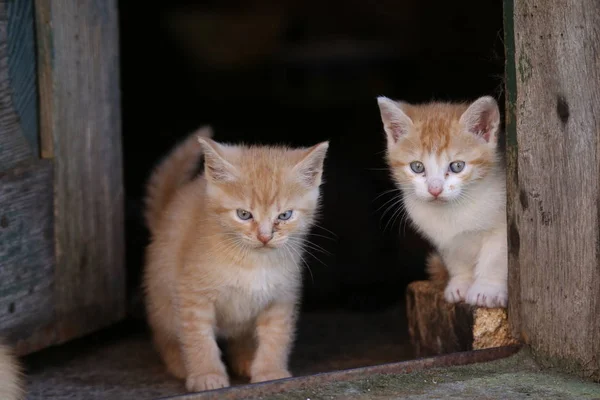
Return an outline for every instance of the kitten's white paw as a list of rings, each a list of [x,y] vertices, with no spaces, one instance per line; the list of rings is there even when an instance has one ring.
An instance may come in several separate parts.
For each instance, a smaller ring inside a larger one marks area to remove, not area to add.
[[[189,376],[186,381],[186,387],[189,392],[197,392],[201,391],[217,389],[227,387],[229,386],[229,380],[227,376],[222,374],[214,373],[199,375],[193,376]]]
[[[257,374],[251,377],[251,383],[254,383],[274,380],[288,378],[292,376],[289,371],[285,370],[277,370],[273,371],[262,372]]]
[[[452,303],[456,303],[464,300],[471,285],[471,281],[466,279],[458,278],[452,278],[448,283],[444,292],[444,296],[447,302]]]
[[[489,282],[481,281],[475,281],[467,293],[466,302],[469,304],[482,307],[492,308],[501,307],[505,308],[507,305],[508,296],[507,289],[507,285],[504,283]]]

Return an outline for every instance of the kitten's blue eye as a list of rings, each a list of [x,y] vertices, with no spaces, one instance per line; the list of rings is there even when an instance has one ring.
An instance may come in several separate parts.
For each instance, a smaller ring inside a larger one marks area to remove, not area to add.
[[[423,173],[425,169],[424,164],[419,161],[414,161],[410,163],[410,167],[412,171],[418,174]]]
[[[291,210],[289,210],[283,213],[279,214],[278,219],[281,220],[289,220],[291,217],[293,213],[293,211]]]
[[[461,172],[464,168],[465,166],[465,162],[463,161],[455,161],[451,163],[450,164],[450,170],[455,173],[457,173]]]
[[[238,218],[240,218],[242,220],[248,220],[252,218],[252,214],[249,212],[245,210],[241,209],[237,209],[236,211]]]

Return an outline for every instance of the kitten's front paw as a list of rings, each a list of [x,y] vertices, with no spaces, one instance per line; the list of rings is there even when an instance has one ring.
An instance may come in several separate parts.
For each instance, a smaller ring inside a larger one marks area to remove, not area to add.
[[[227,387],[229,386],[229,380],[227,376],[222,374],[214,373],[199,375],[193,376],[189,376],[186,381],[186,387],[189,392],[197,392],[201,391],[217,389]]]
[[[466,302],[469,304],[482,307],[493,308],[500,307],[505,308],[507,305],[508,296],[506,283],[502,283],[475,281],[467,293]]]
[[[447,302],[452,303],[456,303],[460,302],[464,300],[471,285],[471,281],[463,278],[452,278],[448,283],[446,288],[444,292],[444,296]]]
[[[258,373],[252,376],[251,383],[254,383],[274,380],[288,378],[292,376],[289,371],[285,370],[276,370],[274,371],[270,371]]]

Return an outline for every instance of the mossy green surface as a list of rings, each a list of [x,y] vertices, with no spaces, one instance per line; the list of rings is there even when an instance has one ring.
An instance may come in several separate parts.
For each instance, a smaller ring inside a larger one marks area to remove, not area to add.
[[[382,374],[346,382],[333,382],[317,385],[311,389],[295,390],[274,395],[253,398],[257,400],[320,400],[341,399],[348,400],[385,399],[557,399],[600,399],[600,385],[556,372],[540,369],[531,359],[525,350],[516,355],[508,358],[491,362],[447,368],[438,368],[407,374],[388,375]]]

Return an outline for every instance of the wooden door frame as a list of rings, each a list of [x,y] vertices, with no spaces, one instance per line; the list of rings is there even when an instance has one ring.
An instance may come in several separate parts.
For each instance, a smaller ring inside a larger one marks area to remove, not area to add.
[[[121,116],[117,0],[0,0],[0,221],[0,334],[16,345],[17,353],[24,354],[90,333],[122,319],[125,315],[124,200],[121,146]]]
[[[537,360],[546,366],[556,366],[600,382],[600,2],[593,0],[570,1],[564,0],[504,0],[505,20],[507,115],[507,183],[509,263],[509,318],[514,334],[530,347]]]

